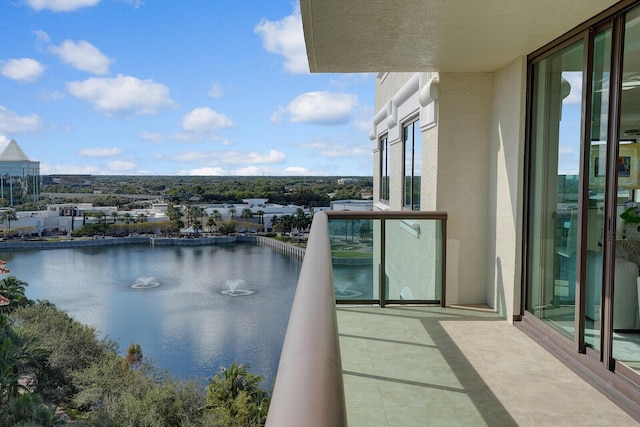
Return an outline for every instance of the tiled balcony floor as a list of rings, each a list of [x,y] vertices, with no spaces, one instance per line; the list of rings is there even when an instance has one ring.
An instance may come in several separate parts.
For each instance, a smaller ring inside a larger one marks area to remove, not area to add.
[[[412,307],[351,307],[340,306],[337,311],[349,426],[499,426],[638,426],[632,418],[566,367],[562,363],[515,327],[492,312],[454,308]]]

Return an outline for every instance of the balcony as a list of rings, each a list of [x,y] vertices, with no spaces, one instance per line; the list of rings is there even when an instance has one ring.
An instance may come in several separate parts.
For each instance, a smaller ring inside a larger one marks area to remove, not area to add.
[[[315,216],[286,335],[268,419],[267,426],[317,426],[514,425],[635,425],[636,421],[518,329],[485,307],[445,307],[446,214],[411,213],[402,220],[399,213],[319,213]],[[351,258],[367,260],[352,264],[357,272],[334,274],[346,263],[331,254],[340,251],[371,252]],[[412,246],[416,238],[424,238],[420,250]],[[424,268],[416,273],[410,266],[419,264]],[[333,221],[360,221],[348,225]]]

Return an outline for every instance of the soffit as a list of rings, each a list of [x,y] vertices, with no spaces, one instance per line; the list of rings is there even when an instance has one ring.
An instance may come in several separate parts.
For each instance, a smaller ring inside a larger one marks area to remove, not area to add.
[[[497,70],[519,56],[529,54],[616,3],[611,0],[490,0],[480,1],[458,0],[300,0],[308,59],[312,72],[438,71],[445,72],[477,72]]]

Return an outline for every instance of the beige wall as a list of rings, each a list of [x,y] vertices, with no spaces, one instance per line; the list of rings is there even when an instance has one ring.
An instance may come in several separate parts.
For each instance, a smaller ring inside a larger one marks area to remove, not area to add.
[[[521,278],[522,264],[521,260],[524,174],[525,97],[526,87],[526,57],[521,57],[494,73],[493,110],[491,126],[490,186],[488,229],[489,233],[488,276],[487,301],[493,301],[493,306],[511,322],[514,315],[519,315],[521,306]]]
[[[523,56],[493,73],[421,73],[415,98],[409,96],[403,110],[405,114],[421,110],[417,96],[425,83],[435,76],[439,79],[436,113],[437,125],[422,131],[423,161],[422,210],[436,210],[447,211],[449,215],[447,249],[447,301],[451,304],[487,304],[510,320],[520,311],[521,233],[523,173],[524,120],[526,60]],[[375,137],[373,143],[376,166],[374,173],[375,201],[378,209],[402,210],[402,145],[396,132],[389,130],[391,170],[390,199],[388,204],[380,204],[378,198],[379,172],[378,167],[380,158]],[[389,73],[377,84],[376,103],[380,125],[374,128],[372,137],[384,133],[386,116],[384,110],[389,101],[414,78],[414,73]],[[399,114],[399,123],[404,118]]]
[[[440,73],[439,115],[437,134],[438,166],[436,210],[448,211],[447,270],[447,302],[454,304],[492,303],[486,300],[486,288],[487,284],[486,265],[488,241],[487,225],[489,192],[489,166],[493,78],[492,73]]]

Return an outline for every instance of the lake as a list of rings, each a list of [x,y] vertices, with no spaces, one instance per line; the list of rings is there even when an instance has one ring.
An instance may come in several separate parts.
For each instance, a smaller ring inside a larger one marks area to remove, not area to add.
[[[28,283],[26,294],[32,300],[48,300],[80,322],[95,327],[101,336],[117,339],[123,355],[130,343],[139,343],[145,357],[152,359],[155,365],[183,378],[208,378],[214,376],[221,366],[227,366],[234,361],[251,365],[250,371],[264,376],[263,388],[271,387],[274,379],[302,261],[288,257],[269,248],[246,243],[207,246],[160,246],[138,245],[30,250],[0,252],[0,259],[6,260],[13,276]],[[244,296],[231,296],[220,293],[232,286],[254,292]]]

